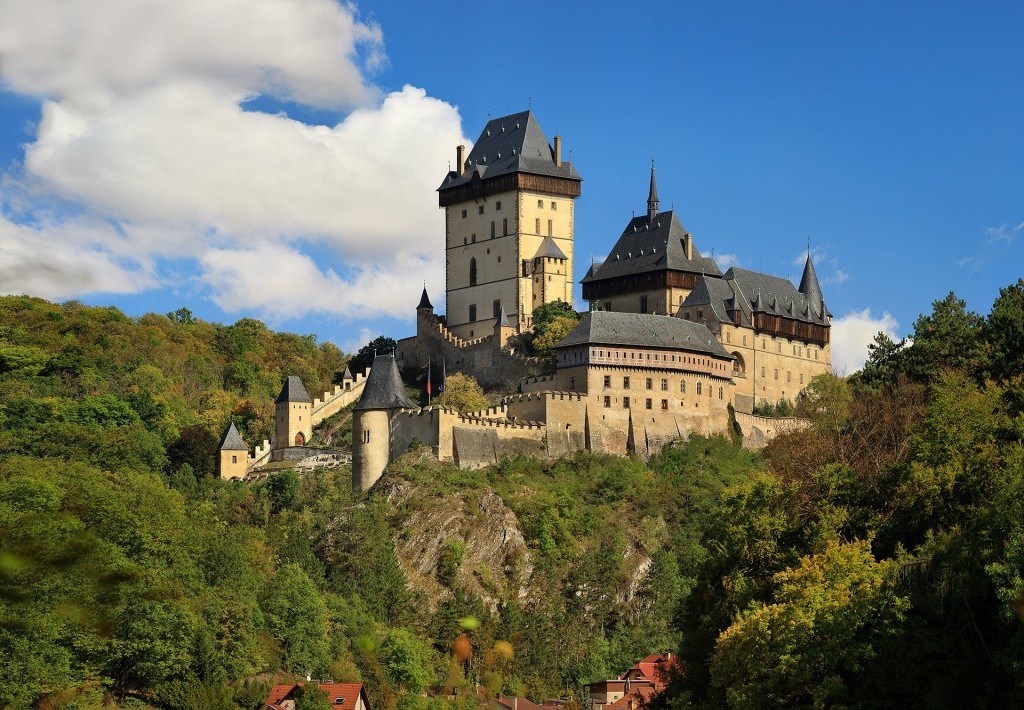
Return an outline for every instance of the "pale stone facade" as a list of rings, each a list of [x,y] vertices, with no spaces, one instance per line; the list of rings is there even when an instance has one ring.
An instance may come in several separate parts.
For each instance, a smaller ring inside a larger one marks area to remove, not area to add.
[[[293,446],[303,446],[311,440],[313,421],[312,413],[313,401],[307,392],[300,378],[296,376],[289,376],[286,381],[275,403],[275,431],[274,448],[278,449]]]

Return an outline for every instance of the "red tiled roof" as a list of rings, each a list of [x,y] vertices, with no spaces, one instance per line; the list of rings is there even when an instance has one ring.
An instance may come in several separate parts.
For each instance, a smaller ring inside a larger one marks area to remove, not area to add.
[[[659,689],[666,683],[668,669],[677,662],[671,654],[650,654],[621,675],[619,679],[627,679],[644,678],[652,681]]]
[[[318,684],[321,690],[327,694],[332,707],[345,708],[354,708],[363,689],[363,683],[341,683],[325,682]],[[275,710],[282,701],[290,698],[293,692],[304,683],[299,684],[275,685],[265,701],[264,705]],[[336,704],[337,698],[344,698],[344,704]]]
[[[609,704],[603,706],[603,710],[628,710],[630,701],[634,701],[636,707],[639,707],[646,703],[657,691],[652,686],[646,685],[635,687],[627,694],[613,703]]]

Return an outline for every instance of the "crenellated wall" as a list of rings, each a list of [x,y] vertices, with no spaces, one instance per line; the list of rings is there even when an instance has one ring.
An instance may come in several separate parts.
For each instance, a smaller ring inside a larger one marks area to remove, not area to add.
[[[417,315],[417,335],[397,341],[396,360],[400,368],[425,368],[430,360],[436,367],[443,361],[449,374],[459,372],[471,375],[486,389],[502,389],[507,391],[515,388],[521,379],[541,368],[541,364],[534,358],[528,358],[508,348],[503,348],[499,337],[493,335],[493,322],[488,324],[489,335],[470,340],[460,338],[446,328],[437,316],[425,310],[418,310]]]
[[[314,398],[312,408],[312,422],[314,426],[333,415],[345,407],[357,401],[361,395],[370,372],[370,368],[367,368],[365,373],[357,373],[352,380],[347,380],[335,386],[333,390],[322,394],[320,398]]]

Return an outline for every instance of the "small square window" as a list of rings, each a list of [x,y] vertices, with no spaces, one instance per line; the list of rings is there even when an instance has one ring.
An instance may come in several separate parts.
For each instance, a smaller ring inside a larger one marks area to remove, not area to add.
[[[231,460],[232,458],[231,462],[232,464],[236,464],[238,462],[237,459],[237,455],[232,455]]]
[[[537,207],[540,209],[543,209],[544,205],[544,201],[542,199],[538,199],[537,203]]]
[[[496,201],[495,204],[495,209],[496,211],[500,211],[501,209],[501,201]]]
[[[553,201],[551,203],[551,210],[557,210],[557,203]]]
[[[484,214],[484,206],[482,205],[481,204],[478,208],[478,214]]]

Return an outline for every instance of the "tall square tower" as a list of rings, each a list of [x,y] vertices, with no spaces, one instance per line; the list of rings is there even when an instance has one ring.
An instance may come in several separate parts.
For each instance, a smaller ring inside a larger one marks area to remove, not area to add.
[[[449,172],[439,189],[439,205],[446,210],[446,314],[448,330],[468,340],[490,334],[503,308],[516,333],[532,328],[532,310],[543,303],[558,300],[573,303],[574,202],[581,193],[581,177],[570,163],[562,160],[561,138],[557,136],[551,146],[531,110],[489,121],[467,157],[463,145],[457,148],[456,170]]]

